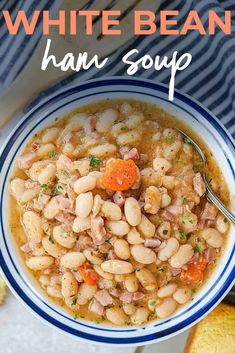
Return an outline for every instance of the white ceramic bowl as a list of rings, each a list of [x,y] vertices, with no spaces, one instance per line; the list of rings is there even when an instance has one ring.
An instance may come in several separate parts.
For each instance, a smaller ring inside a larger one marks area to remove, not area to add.
[[[150,81],[117,77],[115,78],[96,80],[81,84],[57,94],[35,107],[26,115],[24,120],[18,124],[8,137],[2,152],[0,163],[1,178],[0,183],[1,196],[0,201],[1,222],[0,247],[0,263],[4,277],[15,294],[32,312],[49,324],[72,336],[92,342],[111,345],[141,345],[155,342],[165,339],[182,331],[194,324],[210,311],[225,295],[231,287],[235,276],[235,246],[234,227],[231,227],[225,251],[216,269],[205,285],[199,292],[194,300],[180,310],[176,312],[174,316],[166,320],[155,322],[139,328],[115,328],[82,321],[74,320],[68,313],[46,297],[25,266],[11,234],[9,223],[9,198],[7,186],[13,172],[17,156],[21,153],[27,140],[35,133],[53,122],[56,117],[60,117],[79,106],[107,98],[113,99],[118,98],[131,98],[156,104],[160,107],[182,120],[192,127],[203,140],[207,142],[223,172],[231,193],[232,209],[235,208],[234,198],[235,194],[235,157],[234,142],[229,134],[212,114],[197,102],[180,92],[176,92],[174,102],[169,102],[168,97],[168,89],[165,85],[156,84]]]

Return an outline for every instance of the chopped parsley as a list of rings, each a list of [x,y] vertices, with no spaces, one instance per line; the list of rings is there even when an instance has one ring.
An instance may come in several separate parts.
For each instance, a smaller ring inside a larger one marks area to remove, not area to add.
[[[194,248],[194,250],[196,253],[200,253],[201,251],[200,247],[197,243]]]
[[[73,317],[74,320],[77,320],[79,317],[76,313]]]
[[[179,230],[180,241],[181,240],[185,240],[185,234],[183,230]]]
[[[50,244],[54,244],[54,241],[51,235],[49,235],[49,241],[52,243]]]
[[[49,157],[52,158],[56,157],[57,156],[57,152],[54,150],[49,152]]]
[[[191,142],[189,138],[185,137],[183,141],[184,141],[185,144],[191,144]]]
[[[77,304],[77,299],[78,298],[74,297],[73,298],[71,305],[74,306]]]
[[[51,189],[51,194],[52,196],[56,196],[57,192],[57,187],[53,187],[52,191]]]
[[[223,221],[225,222],[223,223],[225,223],[229,222],[228,221],[227,217],[226,219],[225,217]]]
[[[151,301],[149,305],[152,307],[155,307],[156,305],[156,300],[152,300],[154,301]]]
[[[174,141],[172,137],[167,136],[167,137],[164,138],[164,141],[167,142],[173,142]]]
[[[93,155],[89,155],[90,163],[91,164],[89,164],[92,169],[95,168],[97,168],[100,164],[102,162]]]
[[[184,196],[182,200],[183,204],[186,205],[187,203],[186,197]]]
[[[61,185],[57,185],[57,190],[62,191],[64,189]]]
[[[41,190],[44,194],[46,192],[49,186],[49,183],[45,184],[42,184],[41,186]]]
[[[70,177],[69,173],[65,170],[63,170],[63,174],[66,178],[70,178]]]
[[[86,317],[82,314],[79,314],[79,317],[83,319],[84,318]]]
[[[165,272],[165,269],[163,268],[159,268],[158,271],[161,272]]]
[[[115,286],[116,289],[119,290],[121,289],[121,286],[118,282]]]
[[[87,135],[84,134],[80,135],[80,138],[81,142],[84,142],[86,137],[86,136]]]
[[[100,321],[96,320],[95,322],[96,324],[100,324]]]
[[[168,230],[166,229],[163,230],[163,235],[167,235],[168,234]]]
[[[149,315],[149,318],[154,318],[155,317],[155,313],[153,312],[152,311]]]

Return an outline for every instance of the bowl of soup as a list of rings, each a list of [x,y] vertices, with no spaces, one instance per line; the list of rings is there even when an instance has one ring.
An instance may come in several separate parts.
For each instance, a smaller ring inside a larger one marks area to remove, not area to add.
[[[189,141],[178,130],[186,132],[201,146],[207,158],[207,177],[214,191],[230,209],[234,209],[234,143],[229,134],[212,114],[198,103],[178,91],[173,102],[168,100],[166,86],[143,80],[120,78],[112,78],[92,81],[65,90],[33,108],[10,134],[3,148],[1,159],[1,238],[0,263],[4,277],[15,294],[27,307],[47,323],[72,336],[97,343],[119,345],[138,345],[152,343],[172,336],[193,325],[211,310],[221,300],[231,287],[234,279],[235,247],[233,233],[234,227],[206,197],[206,190],[202,175],[202,161]]]

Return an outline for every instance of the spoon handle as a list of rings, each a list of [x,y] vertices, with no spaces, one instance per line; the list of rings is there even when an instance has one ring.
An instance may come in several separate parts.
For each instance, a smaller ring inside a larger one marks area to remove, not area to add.
[[[207,196],[210,201],[218,208],[225,217],[235,225],[235,215],[231,212],[228,209],[223,203],[216,195],[211,188],[210,185],[205,177],[204,176],[204,181],[206,185],[207,192]]]

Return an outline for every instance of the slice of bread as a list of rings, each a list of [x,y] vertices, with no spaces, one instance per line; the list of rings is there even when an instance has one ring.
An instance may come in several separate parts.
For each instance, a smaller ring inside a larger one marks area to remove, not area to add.
[[[191,329],[185,348],[184,353],[235,353],[235,307],[227,304],[222,303],[218,306],[206,317],[200,322]]]
[[[6,285],[4,281],[1,277],[0,275],[0,304],[1,304],[3,303],[6,292]]]

